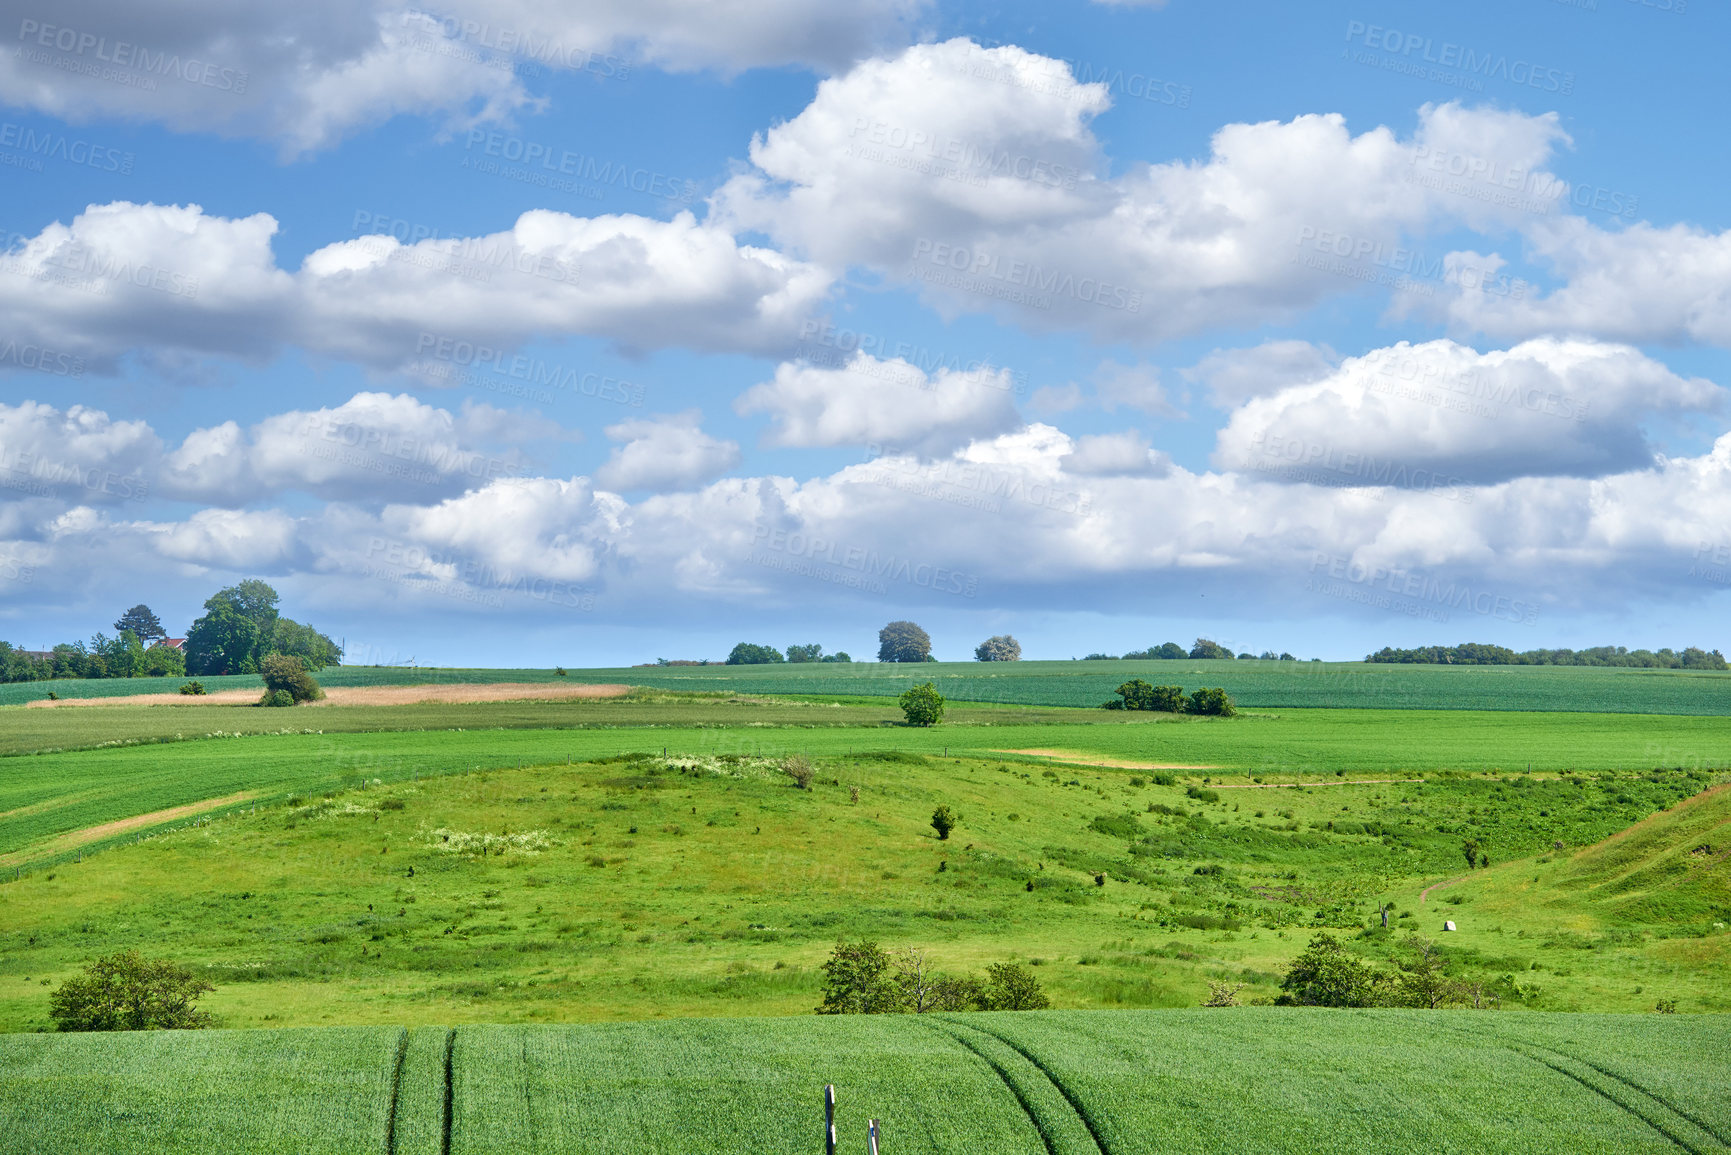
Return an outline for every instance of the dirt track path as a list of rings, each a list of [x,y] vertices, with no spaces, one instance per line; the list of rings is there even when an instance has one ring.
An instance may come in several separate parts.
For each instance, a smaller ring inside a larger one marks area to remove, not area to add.
[[[35,858],[61,853],[119,834],[199,814],[254,798],[257,791],[243,791],[225,797],[200,801],[118,820],[58,835],[44,842],[0,856],[0,866],[14,866]]]
[[[1432,884],[1421,891],[1419,904],[1424,905],[1429,894],[1434,890],[1452,885],[1467,879],[1471,875],[1463,875],[1455,878],[1442,881]]]

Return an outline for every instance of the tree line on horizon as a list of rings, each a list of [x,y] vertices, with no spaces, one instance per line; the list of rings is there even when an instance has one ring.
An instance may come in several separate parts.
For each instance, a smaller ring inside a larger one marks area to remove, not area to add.
[[[1667,648],[1654,651],[1607,646],[1579,650],[1563,649],[1541,649],[1519,652],[1498,645],[1481,643],[1463,643],[1455,646],[1432,646],[1409,649],[1385,648],[1366,657],[1365,662],[1382,664],[1528,665],[1574,666],[1727,670],[1727,661],[1718,649],[1706,651],[1696,647],[1687,647],[1679,653]]]
[[[310,671],[340,664],[343,647],[311,626],[280,615],[278,591],[259,579],[249,579],[216,592],[204,604],[205,613],[191,624],[182,649],[166,645],[169,635],[154,612],[143,603],[127,610],[113,623],[114,636],[99,631],[87,642],[60,643],[42,656],[0,640],[0,682],[10,683],[64,679],[90,679],[259,673],[274,654],[299,658]]]

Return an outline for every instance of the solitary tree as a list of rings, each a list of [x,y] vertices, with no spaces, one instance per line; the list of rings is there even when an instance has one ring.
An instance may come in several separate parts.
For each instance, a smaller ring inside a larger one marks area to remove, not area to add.
[[[880,647],[878,657],[879,662],[926,662],[931,654],[931,641],[927,632],[911,621],[900,620],[889,623],[879,631]]]
[[[941,721],[944,713],[945,700],[931,681],[910,688],[900,696],[899,703],[909,724],[923,726],[931,726]]]
[[[1230,698],[1222,688],[1199,688],[1190,697],[1188,705],[1185,709],[1190,713],[1196,715],[1231,717],[1236,715],[1236,709]]]
[[[1372,1005],[1375,979],[1368,967],[1346,951],[1339,941],[1327,933],[1318,933],[1294,961],[1282,981],[1282,1002],[1297,1005],[1339,1007],[1362,1007]]]
[[[139,604],[124,612],[113,626],[117,633],[123,634],[129,630],[147,647],[155,639],[168,637],[157,616],[145,604]]]
[[[990,638],[976,647],[975,654],[976,660],[983,662],[1002,661],[1018,661],[1021,657],[1021,648],[1016,639],[1009,635],[998,635]]]
[[[213,1025],[212,1016],[192,1006],[198,996],[215,988],[171,960],[147,959],[134,949],[100,958],[81,975],[69,979],[50,996],[50,1013],[60,1031],[101,1031],[202,1028]]]
[[[1230,650],[1207,638],[1198,638],[1187,656],[1192,659],[1231,659],[1235,656]]]
[[[821,1014],[893,1013],[901,1008],[901,990],[891,973],[891,958],[874,940],[853,944],[839,940],[832,956],[819,968],[825,972],[823,1003],[816,1010]]]

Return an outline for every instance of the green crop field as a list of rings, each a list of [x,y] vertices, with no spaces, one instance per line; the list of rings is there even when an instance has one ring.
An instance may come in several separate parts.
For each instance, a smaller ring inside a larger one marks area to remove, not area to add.
[[[1257,1153],[1276,1155],[1353,1151],[1602,1155],[1720,1151],[1731,1145],[1724,1072],[1731,1067],[1731,1037],[1707,1017],[1556,1016],[1238,1009],[1188,1012],[1044,1013],[681,1022],[580,1027],[381,1028],[0,1038],[0,1128],[8,1150],[33,1155],[137,1155],[394,1152],[402,1155],[678,1151],[763,1155],[821,1150],[823,1085],[836,1085],[842,1151],[863,1151],[867,1119],[879,1119],[884,1152]]]
[[[958,701],[1076,707],[1098,707],[1123,681],[1137,677],[1158,684],[1224,687],[1239,705],[1276,708],[1438,709],[1497,711],[1563,711],[1731,716],[1731,673],[1654,669],[1519,666],[1439,666],[1349,663],[1179,660],[1175,661],[1026,661],[1010,663],[946,662],[912,666],[879,663],[571,669],[565,679],[548,670],[411,669],[396,667],[336,667],[318,673],[326,686],[399,685],[450,682],[554,682],[624,683],[674,690],[724,691],[777,695],[893,697],[915,681],[933,680],[945,695]],[[39,682],[0,686],[0,706],[43,698],[51,691],[67,698],[173,692],[184,678]],[[256,676],[200,679],[211,689],[260,686]]]

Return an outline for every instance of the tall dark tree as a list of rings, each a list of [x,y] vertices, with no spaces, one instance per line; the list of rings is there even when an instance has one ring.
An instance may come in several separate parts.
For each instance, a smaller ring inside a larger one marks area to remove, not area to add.
[[[122,634],[130,630],[146,647],[154,640],[168,636],[160,621],[147,605],[139,604],[125,611],[113,625],[116,632]]]
[[[931,641],[927,632],[911,621],[900,620],[889,623],[879,631],[880,647],[878,657],[879,662],[926,662],[931,656]]]
[[[187,636],[187,672],[196,676],[258,672],[263,657],[276,652],[300,657],[312,670],[340,662],[341,646],[311,627],[280,616],[277,607],[279,596],[269,584],[254,578],[220,590],[205,602],[205,614],[194,622]]]

